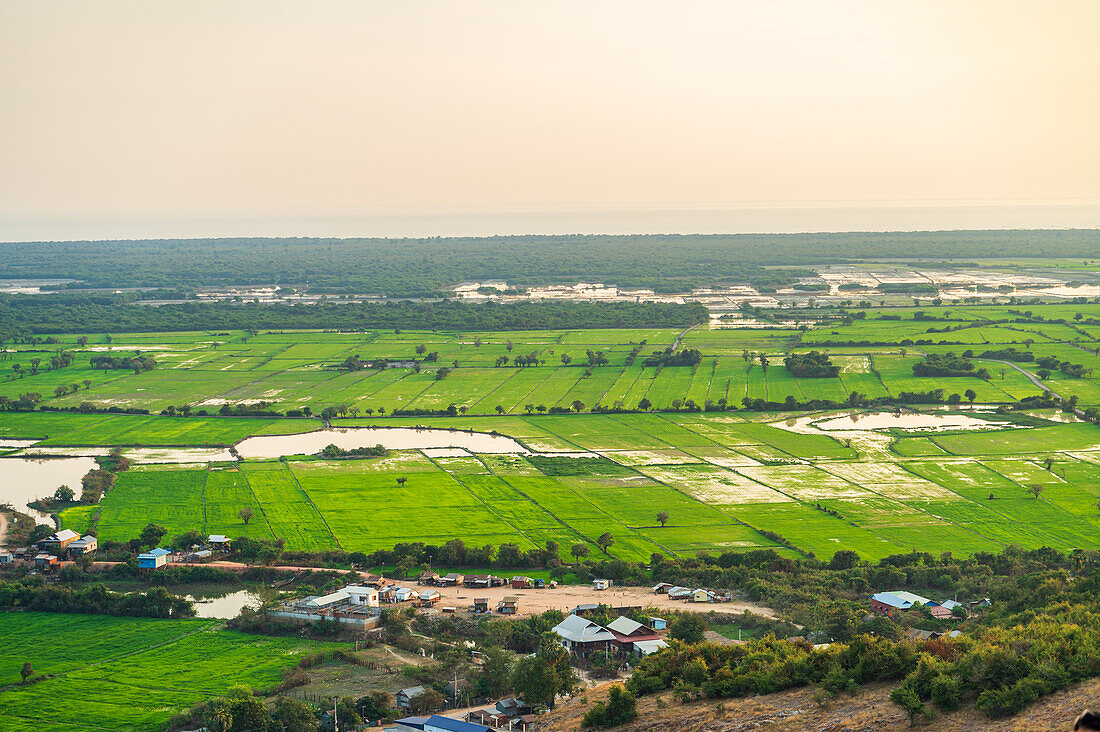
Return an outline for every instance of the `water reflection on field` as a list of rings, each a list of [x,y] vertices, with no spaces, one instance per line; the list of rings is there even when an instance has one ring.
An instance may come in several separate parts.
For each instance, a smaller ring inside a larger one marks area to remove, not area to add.
[[[482,433],[423,428],[339,428],[292,435],[249,437],[237,445],[237,451],[243,458],[275,458],[285,455],[316,454],[330,443],[344,449],[374,446],[380,444],[389,449],[461,448],[477,453],[520,453],[527,452],[517,441],[507,437]]]

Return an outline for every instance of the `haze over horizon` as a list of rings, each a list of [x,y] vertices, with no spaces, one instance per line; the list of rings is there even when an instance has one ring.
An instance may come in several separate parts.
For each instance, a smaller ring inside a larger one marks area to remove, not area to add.
[[[111,0],[89,5],[63,0],[31,4],[0,0],[0,241],[205,236],[412,236],[542,233],[716,233],[979,228],[1100,228],[1100,56],[1093,45],[1100,4],[1086,0],[1006,4],[989,0],[950,2],[694,2],[517,3],[496,1],[391,3],[338,1],[265,3],[249,0],[177,4]]]

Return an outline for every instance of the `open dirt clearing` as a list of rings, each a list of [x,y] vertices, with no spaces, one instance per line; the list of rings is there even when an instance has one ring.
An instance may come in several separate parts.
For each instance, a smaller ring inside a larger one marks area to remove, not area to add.
[[[703,612],[713,611],[734,613],[746,610],[767,617],[775,617],[774,610],[747,602],[707,603],[695,603],[672,600],[666,595],[654,594],[650,588],[633,587],[613,588],[599,592],[586,585],[560,585],[554,589],[532,590],[514,590],[508,587],[475,590],[462,587],[456,588],[436,588],[443,597],[438,606],[451,606],[462,610],[472,607],[474,598],[489,598],[489,607],[494,608],[499,600],[505,596],[519,597],[518,613],[522,615],[538,614],[547,610],[556,609],[567,613],[579,604],[605,604],[613,607],[628,606],[639,606]]]

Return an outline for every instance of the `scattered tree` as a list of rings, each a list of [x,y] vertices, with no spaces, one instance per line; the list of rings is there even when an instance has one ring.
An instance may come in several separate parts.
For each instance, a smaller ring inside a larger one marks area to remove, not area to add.
[[[597,537],[596,543],[606,556],[608,552],[609,547],[615,543],[615,539],[610,532],[606,532]]]
[[[660,523],[663,528],[670,519],[669,513],[662,511],[657,513],[656,519]]]
[[[238,510],[238,517],[241,518],[245,525],[247,526],[254,515],[254,511],[251,507],[247,505]]]

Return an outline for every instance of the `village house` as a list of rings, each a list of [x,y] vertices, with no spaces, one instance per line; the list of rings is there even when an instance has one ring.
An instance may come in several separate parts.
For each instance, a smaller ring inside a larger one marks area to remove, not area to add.
[[[441,600],[441,594],[435,590],[427,589],[419,592],[419,605],[422,607],[432,607]]]
[[[518,605],[519,598],[514,596],[506,596],[497,604],[497,612],[503,615],[512,615],[516,614]]]
[[[505,582],[503,578],[491,575],[466,575],[462,582],[465,587],[475,589],[503,586]]]
[[[63,553],[70,544],[80,538],[80,535],[74,531],[68,529],[64,529],[38,542],[37,546],[44,551],[50,552],[59,555]]]
[[[0,551],[0,565],[8,565],[14,563],[15,556],[12,552],[4,550],[5,551]]]
[[[653,592],[656,594],[667,594],[668,591],[674,587],[674,585],[665,582],[661,582],[653,587]]]
[[[395,730],[414,730],[418,732],[486,732],[490,729],[485,725],[438,715],[432,715],[428,717],[406,717],[395,721]]]
[[[934,605],[929,607],[929,611],[933,618],[939,620],[959,620],[959,618],[953,614],[951,610],[941,605]]]
[[[596,623],[576,615],[570,615],[551,630],[560,637],[558,642],[572,654],[581,658],[588,658],[592,653],[608,651],[615,638],[614,634]]]
[[[613,581],[609,579],[598,578],[600,579],[593,579],[592,584],[594,590],[601,591],[607,590],[613,586]]]
[[[524,576],[515,576],[511,578],[511,587],[514,589],[526,589],[530,587],[532,582],[531,578]]]
[[[223,552],[229,552],[231,549],[231,545],[232,539],[224,535],[209,535],[207,542],[212,549]]]
[[[71,556],[94,555],[98,549],[97,537],[90,535],[86,535],[68,544],[67,550]]]
[[[491,707],[471,711],[465,716],[466,721],[483,725],[491,729],[511,730],[517,732],[524,732],[530,729],[537,719],[530,706],[525,703],[522,698],[506,698],[498,701]]]
[[[653,616],[647,618],[650,627],[655,631],[664,630],[667,628],[667,620]]]
[[[713,595],[714,594],[704,589],[697,589],[692,592],[690,600],[693,602],[713,602]]]
[[[439,580],[439,576],[437,572],[429,570],[422,573],[417,580],[418,584],[423,585],[437,585]]]
[[[924,605],[932,604],[932,601],[927,598],[904,591],[879,592],[871,596],[870,609],[874,612],[889,616],[898,611],[907,611],[917,604]]]
[[[273,610],[267,611],[269,615],[297,622],[313,622],[323,620],[329,620],[366,629],[376,624],[379,613],[379,592],[376,588],[350,585],[323,596],[310,596],[290,601]]]
[[[667,647],[667,643],[656,633],[651,629],[625,616],[621,616],[608,624],[607,628],[614,636],[613,645],[623,653],[641,655],[648,655],[648,653],[642,653],[642,649],[651,649],[650,653],[661,647]],[[654,642],[659,645],[654,646]]]
[[[167,561],[172,551],[162,548],[156,548],[138,555],[137,560],[139,569],[148,570],[155,570],[167,566]]]
[[[395,695],[395,704],[398,709],[408,710],[413,700],[427,692],[424,686],[419,685],[399,690]]]
[[[666,593],[670,599],[682,600],[687,599],[693,596],[694,592],[691,588],[675,586],[668,589]]]
[[[60,565],[60,560],[56,556],[46,553],[40,553],[34,557],[35,568],[40,571],[46,572],[51,571]]]
[[[436,580],[435,584],[439,586],[458,586],[463,584],[465,578],[464,575],[457,573],[450,573],[441,577]]]
[[[473,601],[473,611],[476,613],[486,613],[489,609],[489,598],[475,598]]]
[[[394,602],[403,602],[414,601],[420,598],[417,591],[410,588],[396,587],[393,593]]]

